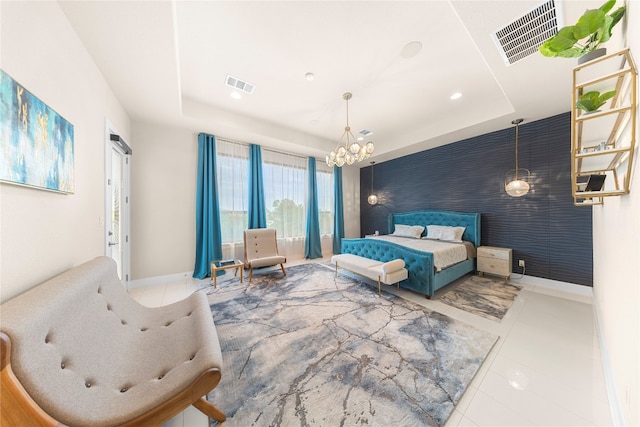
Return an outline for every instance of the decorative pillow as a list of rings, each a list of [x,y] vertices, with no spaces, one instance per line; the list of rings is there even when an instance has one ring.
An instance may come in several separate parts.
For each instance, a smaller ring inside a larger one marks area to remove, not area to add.
[[[422,234],[424,230],[424,226],[412,226],[400,224],[396,224],[394,231],[392,234],[396,236],[405,237],[420,239]]]
[[[440,239],[444,241],[458,242],[462,242],[462,236],[465,230],[465,227],[448,227],[443,230]]]
[[[461,242],[466,227],[457,227],[434,225],[427,225],[427,239],[432,239],[455,242]]]
[[[427,233],[426,238],[429,239],[433,239],[438,240],[441,238],[443,229],[445,228],[444,226],[434,225],[429,225],[425,228],[427,228]]]

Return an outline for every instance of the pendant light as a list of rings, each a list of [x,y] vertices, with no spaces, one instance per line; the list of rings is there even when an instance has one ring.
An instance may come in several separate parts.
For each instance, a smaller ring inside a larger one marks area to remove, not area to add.
[[[374,194],[373,190],[373,186],[374,170],[373,170],[375,162],[371,160],[370,165],[371,163],[371,190],[370,195],[369,195],[367,200],[370,205],[376,205],[378,202],[378,197]]]
[[[523,120],[522,118],[511,121],[516,125],[515,142],[516,149],[515,152],[515,169],[510,171],[505,174],[504,187],[507,194],[513,197],[520,197],[525,195],[530,191],[531,173],[528,169],[518,169],[518,147],[519,125]]]

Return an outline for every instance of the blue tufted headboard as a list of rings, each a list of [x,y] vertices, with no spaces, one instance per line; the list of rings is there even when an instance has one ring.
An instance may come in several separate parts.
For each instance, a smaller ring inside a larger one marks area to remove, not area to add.
[[[467,213],[448,211],[431,211],[426,210],[422,211],[416,211],[401,213],[394,213],[389,215],[388,226],[389,224],[389,235],[395,230],[395,224],[416,225],[426,226],[431,225],[462,226],[466,227],[462,238],[466,241],[472,242],[476,247],[480,246],[480,213]]]

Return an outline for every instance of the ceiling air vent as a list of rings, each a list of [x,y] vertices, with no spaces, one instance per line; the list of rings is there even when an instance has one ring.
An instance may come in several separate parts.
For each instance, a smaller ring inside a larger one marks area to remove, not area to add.
[[[366,137],[373,135],[373,133],[372,131],[365,129],[363,129],[358,132],[358,133]]]
[[[246,93],[252,94],[256,86],[245,81],[239,79],[227,74],[225,84],[231,87],[242,91]]]
[[[520,60],[536,52],[538,48],[543,42],[557,33],[561,20],[560,8],[556,8],[555,0],[551,0],[544,3],[505,26],[491,35],[506,65],[511,65]]]

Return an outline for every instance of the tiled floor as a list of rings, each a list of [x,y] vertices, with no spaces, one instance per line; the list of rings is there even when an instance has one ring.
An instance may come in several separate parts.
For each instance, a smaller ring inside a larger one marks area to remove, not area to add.
[[[521,285],[523,289],[502,322],[498,323],[464,312],[439,302],[437,294],[431,301],[410,292],[389,287],[388,290],[424,306],[499,335],[500,338],[448,421],[446,426],[608,426],[613,424],[610,414],[592,306],[586,297],[548,289],[525,283],[526,277],[521,280],[511,280],[513,284]],[[165,305],[180,299],[208,283],[186,278],[175,282],[131,290],[132,296],[142,304],[150,306]],[[165,426],[203,427],[208,425],[205,417],[192,407],[168,422]]]

